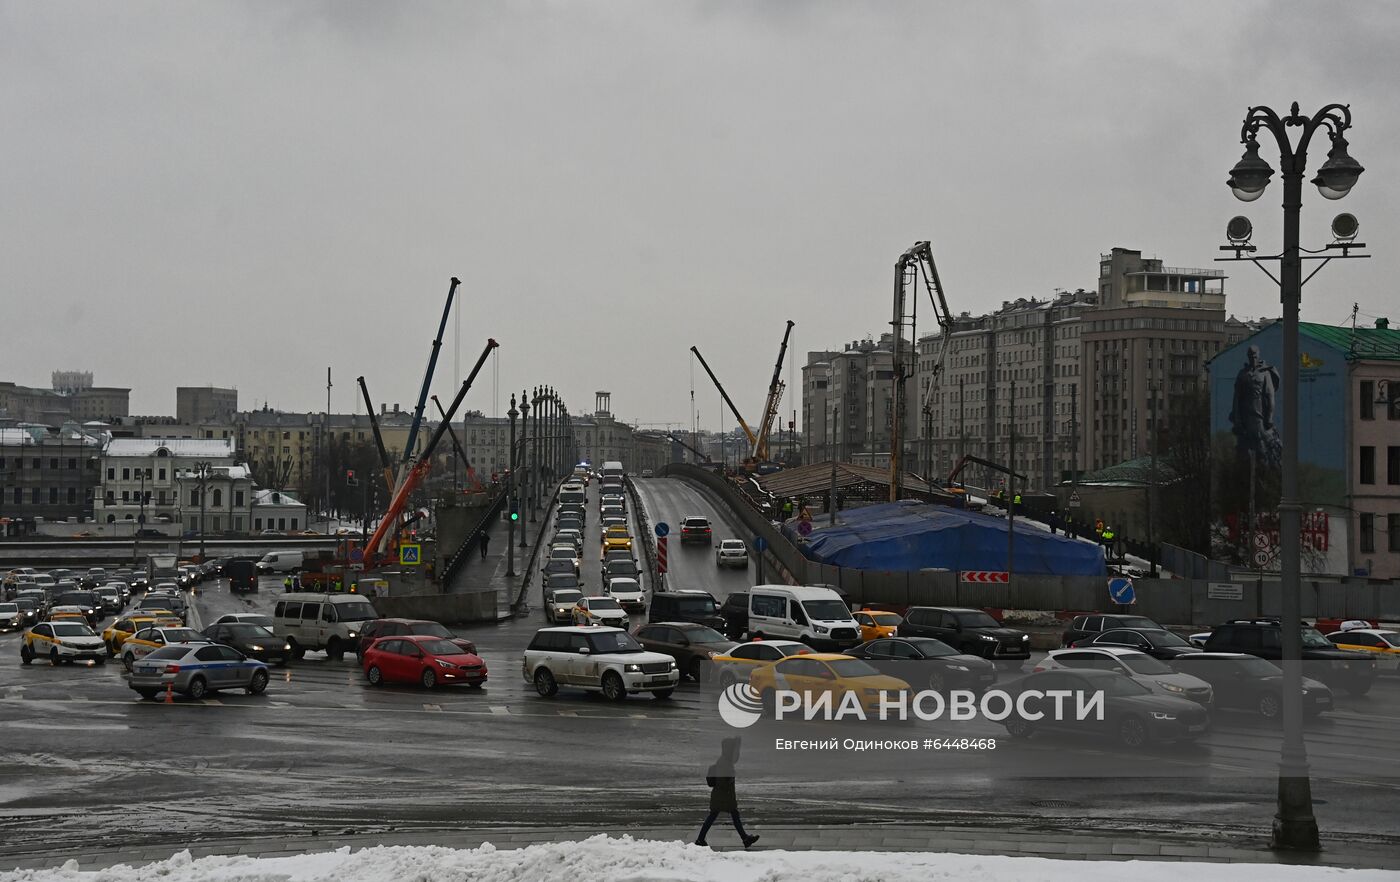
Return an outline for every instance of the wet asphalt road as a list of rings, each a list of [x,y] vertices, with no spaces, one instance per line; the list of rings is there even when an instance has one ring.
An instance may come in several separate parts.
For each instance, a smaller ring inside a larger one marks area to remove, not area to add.
[[[332,663],[318,653],[275,674],[265,696],[223,693],[204,701],[142,702],[125,686],[119,666],[20,666],[17,635],[0,635],[0,854],[28,852],[56,843],[92,845],[187,841],[202,837],[472,825],[596,825],[600,832],[617,832],[632,824],[684,823],[703,814],[708,793],[701,776],[713,747],[695,721],[714,712],[694,685],[684,683],[669,702],[638,696],[618,705],[566,690],[553,700],[539,699],[519,675],[520,651],[543,621],[538,611],[519,621],[458,629],[476,641],[492,675],[485,690],[370,689],[352,658]],[[1274,737],[1241,713],[1223,712],[1202,745],[1188,751],[1157,747],[1133,759],[1155,769],[1178,768],[1167,777],[1006,778],[919,772],[870,778],[831,767],[798,782],[751,767],[740,791],[752,823],[908,820],[1000,822],[1013,830],[1071,828],[1164,830],[1202,836],[1267,828],[1273,812],[1274,778],[1239,773],[1240,760],[1276,756]],[[1394,753],[1400,726],[1400,677],[1387,676],[1364,698],[1339,697],[1339,710],[1308,726],[1323,837],[1393,841],[1400,811],[1400,779],[1378,771]],[[653,522],[698,514],[712,517],[716,539],[743,535],[697,491],[678,481],[656,479],[637,482]],[[754,570],[717,571],[711,550],[672,543],[672,585],[709,588],[720,597],[753,581]],[[255,597],[233,597],[224,583],[206,583],[195,597],[199,625],[232,610],[270,611],[281,585],[270,578]],[[1085,749],[1080,741],[1039,737],[1031,743],[1044,754],[1048,774],[1064,751]],[[596,519],[596,486],[590,489],[590,526]]]

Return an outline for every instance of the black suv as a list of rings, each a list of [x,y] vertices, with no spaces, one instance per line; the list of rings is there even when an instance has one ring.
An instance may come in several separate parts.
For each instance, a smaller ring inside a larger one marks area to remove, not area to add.
[[[1002,626],[985,611],[968,608],[938,607],[910,607],[897,631],[900,637],[930,637],[941,640],[960,652],[994,660],[1024,660],[1030,658],[1029,637],[1025,632]]]
[[[708,518],[697,516],[688,516],[683,519],[681,526],[681,544],[695,543],[708,545],[712,545],[712,530]]]
[[[90,625],[96,625],[103,615],[103,606],[101,597],[93,591],[88,590],[66,591],[56,597],[51,601],[50,608],[60,606],[75,606],[81,608],[85,618]]]
[[[1376,664],[1370,653],[1339,649],[1313,627],[1303,626],[1301,636],[1302,640],[1301,659],[1305,662],[1303,674],[1358,697],[1369,691],[1377,675]],[[1236,652],[1276,661],[1283,659],[1281,623],[1276,619],[1236,619],[1217,626],[1204,645],[1207,652]]]
[[[1135,615],[1093,613],[1075,617],[1062,636],[1062,647],[1070,647],[1077,641],[1093,637],[1101,632],[1121,628],[1163,630],[1162,626],[1147,617]]]
[[[696,589],[681,589],[672,591],[653,593],[648,611],[648,622],[689,622],[708,626],[718,630],[725,629],[725,619],[718,614],[719,605],[714,596],[705,591]]]

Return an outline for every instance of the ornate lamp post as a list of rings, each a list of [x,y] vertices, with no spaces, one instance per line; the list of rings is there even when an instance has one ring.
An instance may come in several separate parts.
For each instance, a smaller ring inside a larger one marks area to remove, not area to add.
[[[506,494],[507,522],[507,576],[513,578],[516,574],[513,568],[514,560],[514,540],[516,504],[515,499],[515,491],[517,476],[516,437],[516,421],[520,414],[517,408],[516,396],[512,394],[510,408],[508,412],[509,424],[509,474],[505,490]]]
[[[1303,282],[1299,240],[1299,223],[1308,147],[1316,132],[1326,131],[1331,143],[1328,157],[1312,180],[1323,197],[1333,200],[1346,196],[1364,169],[1348,155],[1344,134],[1352,122],[1347,105],[1329,104],[1311,116],[1302,116],[1295,101],[1286,117],[1263,105],[1249,108],[1242,126],[1243,155],[1232,171],[1228,184],[1238,199],[1250,203],[1261,196],[1275,170],[1259,154],[1258,134],[1262,131],[1272,135],[1278,146],[1283,180],[1283,252],[1274,259],[1280,260],[1279,282],[1282,302],[1283,392],[1282,472],[1279,511],[1281,566],[1283,681],[1282,721],[1284,730],[1278,781],[1277,808],[1273,823],[1271,845],[1277,849],[1316,851],[1320,848],[1317,822],[1312,810],[1308,759],[1302,729],[1300,561],[1300,501],[1298,497],[1299,308]],[[1232,220],[1229,238],[1235,243],[1221,250],[1236,250],[1236,259],[1258,262],[1261,258],[1239,256],[1242,251],[1251,251],[1248,220]],[[1288,128],[1300,128],[1296,144],[1290,141]],[[1351,242],[1336,245],[1347,258]]]
[[[524,479],[514,478],[514,485],[520,497],[524,497],[529,491],[528,476],[531,466],[525,462],[530,449],[529,415],[530,411],[530,403],[527,390],[522,390],[520,398],[521,433],[521,449],[519,459],[526,475]],[[519,548],[527,548],[527,543],[525,524],[522,519],[520,534]],[[532,509],[527,498],[525,498],[526,507]],[[525,518],[523,510],[520,517]]]

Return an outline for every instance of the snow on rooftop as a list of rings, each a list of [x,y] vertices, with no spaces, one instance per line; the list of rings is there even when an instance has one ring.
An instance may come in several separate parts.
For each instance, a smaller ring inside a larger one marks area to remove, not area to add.
[[[943,853],[760,850],[719,852],[691,844],[599,835],[580,842],[556,842],[503,851],[489,844],[471,850],[439,847],[372,847],[352,853],[347,846],[332,852],[277,857],[217,856],[193,859],[186,850],[167,860],[138,868],[122,865],[98,871],[78,871],[75,860],[57,869],[0,873],[0,882],[58,882],[62,880],[97,882],[292,882],[299,880],[335,880],[339,882],[389,882],[395,880],[469,880],[476,882],[829,882],[876,879],[880,882],[951,882],[979,878],[1036,882],[1093,882],[1128,879],[1138,882],[1174,882],[1186,878],[1227,878],[1234,882],[1300,882],[1318,880],[1357,882],[1396,878],[1389,871],[1336,869],[1302,865],[1141,861],[1080,861],[1030,857],[978,856]]]
[[[173,439],[141,438],[114,438],[108,442],[105,452],[108,457],[150,457],[155,455],[158,449],[165,448],[172,457],[200,457],[223,458],[232,457],[235,452],[235,439]]]

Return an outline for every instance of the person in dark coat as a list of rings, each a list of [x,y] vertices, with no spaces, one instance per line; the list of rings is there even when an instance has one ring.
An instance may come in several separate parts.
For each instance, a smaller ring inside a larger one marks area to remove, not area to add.
[[[479,540],[479,544],[480,554],[482,559],[486,559],[489,543],[489,533],[483,532]]]
[[[706,836],[721,812],[728,812],[746,850],[761,838],[757,835],[749,835],[744,831],[738,810],[735,786],[735,764],[739,758],[740,738],[729,737],[722,740],[720,757],[708,769],[706,780],[711,789],[710,810],[696,839],[696,845],[707,846]]]

